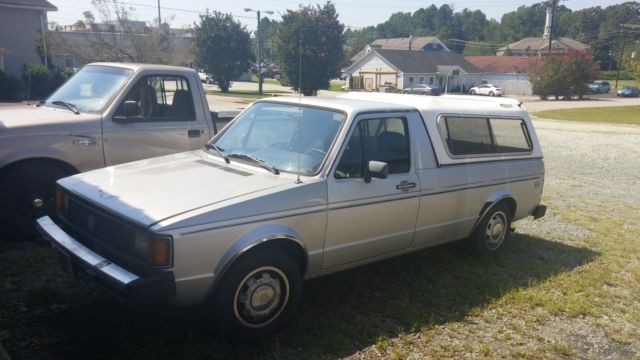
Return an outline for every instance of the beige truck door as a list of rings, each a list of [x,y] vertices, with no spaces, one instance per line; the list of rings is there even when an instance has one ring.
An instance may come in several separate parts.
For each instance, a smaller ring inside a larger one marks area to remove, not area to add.
[[[103,138],[105,161],[107,166],[195,149],[202,147],[209,137],[207,117],[199,100],[198,89],[193,80],[181,75],[168,75],[147,75],[139,79],[129,90],[118,106],[113,116],[103,120]]]

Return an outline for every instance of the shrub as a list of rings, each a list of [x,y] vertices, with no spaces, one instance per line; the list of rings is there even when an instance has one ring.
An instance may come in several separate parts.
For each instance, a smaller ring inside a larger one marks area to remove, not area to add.
[[[8,75],[2,71],[0,71],[0,100],[7,101],[14,101],[22,99],[22,83],[18,79]]]
[[[31,99],[42,99],[48,96],[68,79],[73,73],[72,69],[57,68],[49,69],[43,65],[39,64],[23,64],[23,80],[26,86],[27,96]]]

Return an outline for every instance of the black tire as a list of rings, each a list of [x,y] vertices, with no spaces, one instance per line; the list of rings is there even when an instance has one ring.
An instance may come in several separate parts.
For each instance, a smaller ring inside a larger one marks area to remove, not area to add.
[[[209,304],[212,308],[216,322],[223,334],[231,339],[254,339],[264,337],[276,333],[288,323],[295,313],[300,303],[302,288],[302,278],[300,269],[294,260],[287,254],[272,248],[268,251],[260,250],[244,255],[234,263],[219,283]],[[255,306],[254,302],[264,302]]]
[[[475,90],[471,90],[470,93],[471,95],[475,95],[476,94]]]
[[[494,97],[492,96],[496,96],[495,95],[493,91],[490,91],[489,94],[489,96]]]
[[[6,230],[7,238],[1,240],[30,240],[37,236],[37,231],[35,227],[35,221],[38,217],[46,215],[53,216],[55,212],[55,182],[59,179],[73,174],[75,172],[53,164],[37,162],[29,162],[7,170],[0,180],[0,188],[2,201],[0,205],[0,227]],[[42,199],[42,205],[39,209],[33,205],[36,199]]]
[[[512,217],[511,210],[503,201],[492,207],[485,215],[478,225],[475,231],[467,240],[467,248],[475,251],[481,254],[488,254],[496,252],[504,243],[508,238],[511,232],[511,227]]]

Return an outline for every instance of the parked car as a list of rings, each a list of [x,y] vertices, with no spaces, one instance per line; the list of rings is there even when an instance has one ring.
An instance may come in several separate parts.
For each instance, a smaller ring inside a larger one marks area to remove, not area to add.
[[[209,75],[205,73],[201,70],[199,70],[198,73],[199,78],[201,82],[208,84],[212,84],[213,82],[213,78]]]
[[[114,63],[98,63],[85,66],[47,99],[36,106],[6,107],[0,108],[0,220],[5,237],[35,234],[35,219],[43,213],[53,213],[55,180],[80,172],[156,156],[201,148],[231,117],[222,118],[216,113],[210,113],[203,88],[195,70],[179,67]]]
[[[164,300],[179,305],[202,304],[216,314],[212,323],[231,336],[251,338],[265,336],[278,330],[291,319],[301,299],[301,281],[444,243],[462,240],[466,246],[483,254],[496,252],[510,235],[512,222],[529,216],[544,217],[546,207],[540,204],[544,179],[542,152],[529,116],[515,99],[470,100],[467,96],[428,97],[412,95],[373,93],[352,93],[335,98],[273,98],[256,101],[220,132],[203,149],[134,162],[76,175],[58,181],[57,199],[58,220],[46,216],[38,219],[39,229],[61,256],[63,268],[73,274],[89,272],[105,286],[125,299],[142,302]]]
[[[492,84],[484,84],[474,87],[473,87],[469,90],[469,94],[474,95],[480,95],[497,96],[501,96],[505,94],[503,90],[500,88]]]
[[[592,83],[588,84],[588,92],[593,93],[599,94],[600,93],[609,93],[610,91],[610,83],[607,81],[595,81]]]
[[[402,90],[403,94],[410,94],[431,95],[439,95],[439,89],[437,86],[424,84],[414,84]]]
[[[623,86],[623,87],[617,90],[617,96],[624,97],[640,97],[640,88],[631,86]]]

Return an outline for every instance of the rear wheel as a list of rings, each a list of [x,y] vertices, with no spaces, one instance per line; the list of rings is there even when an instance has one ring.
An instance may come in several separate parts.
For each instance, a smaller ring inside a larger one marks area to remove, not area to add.
[[[302,277],[299,267],[289,255],[279,250],[269,249],[269,251],[260,250],[242,256],[227,272],[216,289],[211,302],[211,306],[221,331],[230,338],[240,338],[247,339],[258,338],[273,334],[287,324],[294,314],[300,302]]]
[[[2,228],[7,230],[8,238],[5,240],[23,240],[30,239],[36,236],[35,220],[41,216],[47,215],[52,216],[55,212],[55,206],[54,201],[56,180],[74,174],[70,170],[53,164],[32,162],[19,165],[12,169],[8,169],[6,174],[0,180],[0,189],[3,200],[0,204],[0,220]]]
[[[487,254],[495,252],[500,248],[507,239],[510,233],[512,219],[511,210],[503,201],[492,207],[485,215],[472,235],[467,240],[467,247],[482,254]]]

